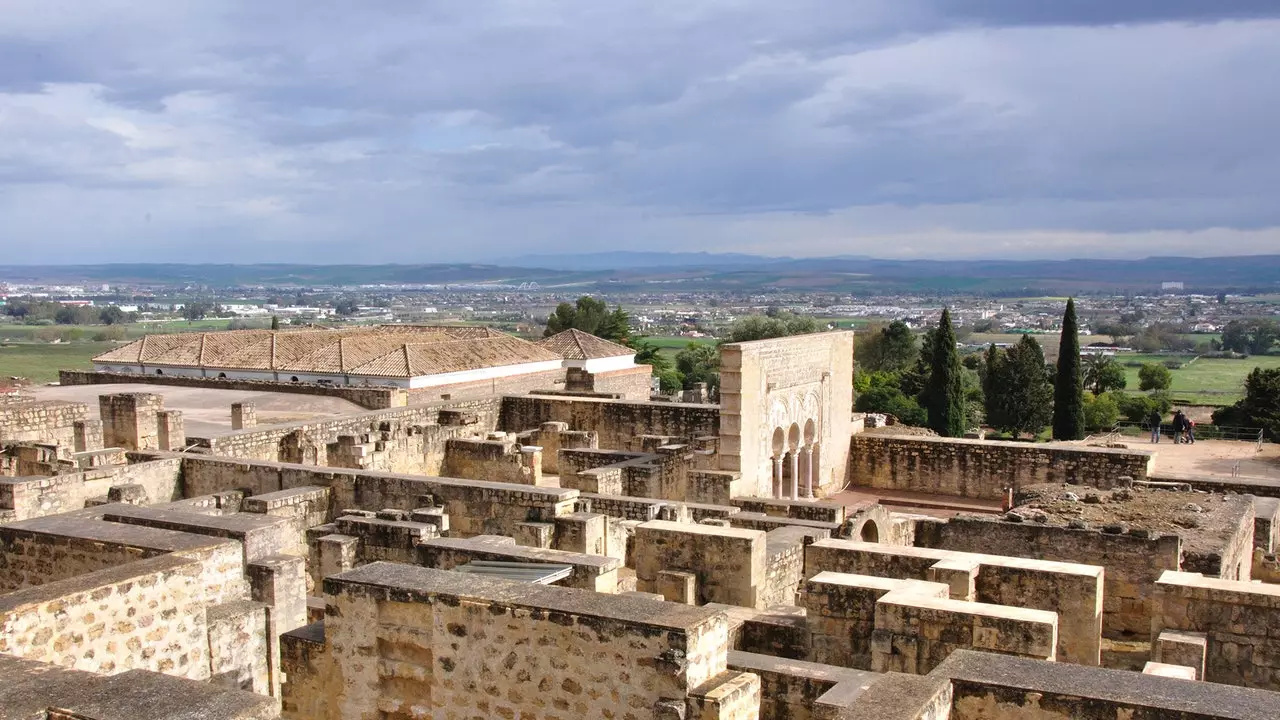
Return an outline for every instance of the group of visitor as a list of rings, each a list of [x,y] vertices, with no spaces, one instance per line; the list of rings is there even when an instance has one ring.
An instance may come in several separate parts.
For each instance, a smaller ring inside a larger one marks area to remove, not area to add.
[[[1181,410],[1176,410],[1173,415],[1170,427],[1175,444],[1187,443],[1192,445],[1195,441],[1194,431],[1195,425],[1194,421],[1187,417]],[[1149,423],[1151,427],[1151,442],[1159,443],[1161,438],[1163,417],[1159,411],[1153,410],[1149,418]]]

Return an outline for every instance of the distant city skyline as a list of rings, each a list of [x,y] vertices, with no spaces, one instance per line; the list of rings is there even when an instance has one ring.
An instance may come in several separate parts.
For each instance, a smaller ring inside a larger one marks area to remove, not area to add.
[[[1280,3],[1260,0],[1144,0],[1050,3],[1021,0],[886,0],[704,3],[481,0],[466,3],[162,0],[8,0],[0,24],[0,262],[34,264],[137,262],[503,263],[507,257],[611,250],[740,253],[803,258],[848,255],[893,259],[1038,259],[1248,255],[1280,252],[1280,42]]]

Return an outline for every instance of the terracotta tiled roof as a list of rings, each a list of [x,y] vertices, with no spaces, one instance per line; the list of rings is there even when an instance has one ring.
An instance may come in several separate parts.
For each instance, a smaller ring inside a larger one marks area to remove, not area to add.
[[[537,344],[554,352],[565,359],[576,360],[595,359],[634,355],[635,350],[576,329],[570,329],[539,341]]]
[[[487,328],[455,326],[401,326],[393,325],[337,330],[240,331],[152,335],[94,357],[94,363],[261,370],[388,377],[409,377],[561,359],[559,355],[532,343]]]

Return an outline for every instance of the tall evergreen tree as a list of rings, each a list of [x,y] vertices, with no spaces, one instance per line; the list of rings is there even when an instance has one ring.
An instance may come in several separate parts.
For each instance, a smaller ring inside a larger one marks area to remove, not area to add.
[[[1069,298],[1064,315],[1062,327],[1054,388],[1053,423],[1053,440],[1079,440],[1084,438],[1085,428],[1082,369],[1081,364],[1077,320],[1073,298]]]
[[[986,400],[987,422],[998,430],[1018,436],[1025,434],[1038,435],[1052,420],[1053,387],[1048,373],[1042,349],[1030,335],[1024,335],[1019,343],[1005,351],[991,354],[997,361],[989,361],[986,380],[987,394]]]
[[[275,331],[280,329],[280,325],[278,316],[273,315],[271,318],[271,324],[270,329]]]
[[[956,338],[949,311],[944,308],[937,331],[933,336],[933,346],[930,354],[931,370],[925,392],[929,427],[943,437],[962,437],[967,429],[966,409],[962,376],[963,371],[956,347]]]

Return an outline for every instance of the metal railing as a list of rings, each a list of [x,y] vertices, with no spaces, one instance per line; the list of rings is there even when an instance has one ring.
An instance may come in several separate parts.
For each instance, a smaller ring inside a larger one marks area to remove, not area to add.
[[[1238,426],[1221,426],[1205,423],[1194,426],[1194,439],[1199,440],[1223,440],[1255,443],[1257,451],[1261,452],[1265,438],[1264,429]],[[1117,423],[1110,431],[1111,435],[1134,437],[1150,437],[1152,429],[1150,423],[1122,421]],[[1162,438],[1174,438],[1174,432],[1170,423],[1161,423],[1160,430]]]

